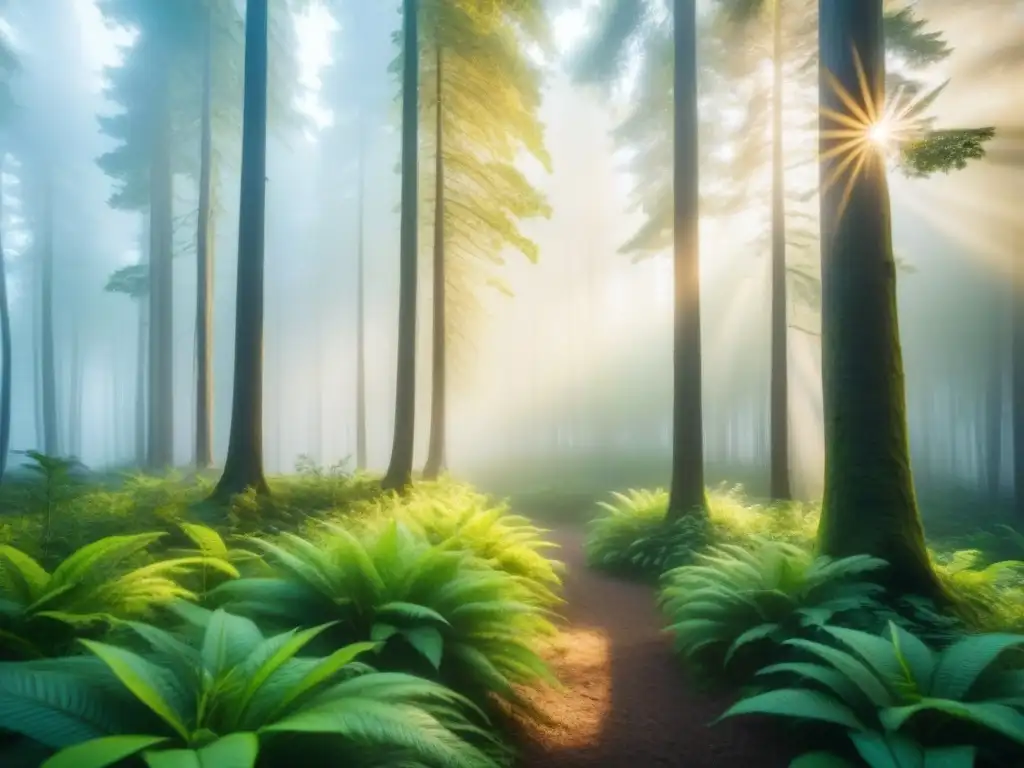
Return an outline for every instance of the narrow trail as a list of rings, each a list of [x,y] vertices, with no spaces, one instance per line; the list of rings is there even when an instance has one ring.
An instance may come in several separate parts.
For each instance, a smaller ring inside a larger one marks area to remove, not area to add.
[[[540,690],[531,698],[552,721],[548,724],[524,724],[520,747],[522,768],[653,768],[665,767],[706,768],[785,768],[794,755],[784,747],[785,736],[764,724],[734,720],[707,727],[736,698],[692,689],[675,658],[649,586],[613,579],[585,567],[582,531],[562,525],[549,536],[562,547],[557,556],[566,563],[563,613],[567,624],[549,652],[549,660],[565,687],[563,691]]]

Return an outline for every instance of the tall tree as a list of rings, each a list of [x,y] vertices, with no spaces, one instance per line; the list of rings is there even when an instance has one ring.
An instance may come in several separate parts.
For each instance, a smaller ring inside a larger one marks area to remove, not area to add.
[[[365,249],[366,151],[366,117],[362,110],[359,117],[359,153],[357,171],[358,184],[357,193],[357,265],[356,282],[357,300],[356,304],[357,322],[356,361],[356,468],[361,471],[367,468],[366,360],[365,317]]]
[[[423,5],[421,77],[436,84],[424,94],[423,113],[433,112],[433,125],[425,128],[427,146],[433,144],[433,201],[425,194],[423,225],[433,225],[431,357],[431,414],[425,477],[436,477],[445,464],[449,376],[460,351],[473,340],[468,332],[479,310],[480,289],[511,295],[500,274],[506,248],[534,262],[539,258],[537,244],[522,233],[522,220],[550,214],[546,198],[514,165],[523,149],[550,170],[539,114],[542,69],[526,55],[526,46],[534,44],[546,52],[550,35],[542,2],[498,2],[485,7],[459,0],[434,0]],[[473,96],[485,90],[490,96],[484,101]]]
[[[418,276],[417,240],[418,236],[418,89],[419,73],[418,0],[403,0],[402,131],[400,255],[400,274],[395,422],[391,458],[382,486],[386,489],[404,491],[411,482],[415,433],[417,282]]]
[[[446,429],[447,424],[446,403],[446,340],[447,328],[445,317],[447,294],[446,285],[445,242],[444,110],[443,87],[443,47],[439,38],[440,29],[437,29],[435,76],[436,92],[435,112],[434,221],[433,263],[431,394],[430,427],[428,445],[428,454],[423,474],[426,479],[436,479],[445,465]]]
[[[263,471],[262,439],[263,425],[264,252],[265,234],[267,112],[268,100],[268,0],[246,0],[242,156],[236,296],[236,320],[233,395],[228,450],[223,473],[212,495],[222,500],[250,488],[262,494],[270,492]]]
[[[673,105],[674,113],[674,152],[673,175],[674,201],[674,318],[673,455],[668,519],[706,510],[703,458],[702,378],[699,259],[699,190],[697,12],[695,0],[674,0],[674,49]]]
[[[212,342],[213,311],[212,302],[213,280],[214,205],[213,198],[214,179],[213,156],[213,97],[214,29],[212,5],[203,24],[203,38],[200,134],[200,168],[196,248],[197,272],[196,320],[196,377],[194,462],[197,469],[207,469],[212,463],[212,418],[213,394],[212,365],[213,361]]]
[[[822,368],[826,463],[824,497],[818,536],[819,551],[833,557],[870,553],[888,562],[887,579],[901,591],[929,596],[941,595],[941,587],[929,560],[911,474],[907,429],[904,376],[896,303],[896,267],[892,245],[890,206],[884,149],[870,139],[870,131],[883,118],[885,106],[885,55],[882,0],[820,0],[819,29],[821,65],[820,96],[822,335]]]
[[[2,231],[0,233],[0,481],[5,474],[10,447],[12,384],[12,363],[11,315],[7,285],[7,272]],[[6,158],[10,117],[14,106],[11,94],[10,79],[18,63],[7,35],[0,35],[0,135],[4,136],[0,148],[0,231],[2,226],[4,206],[2,183],[2,173]]]
[[[53,294],[54,290],[54,251],[53,168],[45,167],[45,178],[39,180],[41,193],[39,232],[41,237],[38,246],[39,281],[40,345],[40,368],[42,403],[42,420],[43,426],[42,443],[43,453],[54,457],[60,452],[58,418]]]

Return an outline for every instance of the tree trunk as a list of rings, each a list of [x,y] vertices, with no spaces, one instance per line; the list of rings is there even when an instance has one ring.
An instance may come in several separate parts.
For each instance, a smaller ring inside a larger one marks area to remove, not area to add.
[[[68,440],[68,455],[81,459],[81,431],[83,384],[80,332],[77,327],[73,331],[71,352],[68,400],[67,432]]]
[[[444,225],[445,208],[444,191],[442,76],[442,48],[438,44],[436,56],[436,111],[435,192],[433,274],[432,361],[432,376],[431,419],[427,459],[423,473],[425,478],[431,480],[436,479],[445,467],[446,418],[446,324],[445,316],[446,288]]]
[[[200,471],[212,465],[212,407],[213,403],[212,356],[213,318],[212,307],[214,222],[213,203],[212,106],[213,47],[212,36],[213,18],[208,14],[205,21],[204,40],[204,63],[202,91],[199,197],[197,237],[196,369],[195,430],[195,468]]]
[[[1002,421],[1003,409],[1004,363],[1005,336],[1003,331],[1005,316],[1001,311],[997,311],[991,334],[983,418],[984,422],[985,446],[984,450],[985,484],[989,498],[995,503],[1001,499],[1001,480],[1003,457],[1003,425]],[[996,304],[1001,310],[1004,305],[1000,301]]]
[[[0,241],[0,480],[2,480],[6,469],[10,445],[11,422],[12,358],[11,320],[7,286],[6,264],[2,241]],[[0,196],[0,220],[2,220],[3,200]],[[2,187],[0,187],[0,195],[2,195]]]
[[[149,290],[138,298],[138,328],[135,389],[135,451],[135,465],[140,468],[146,466],[147,442],[147,423],[148,405],[147,401],[148,381],[148,346]],[[150,240],[149,229],[150,218],[148,212],[142,214],[142,237],[139,245],[141,258],[145,263],[149,263]]]
[[[391,459],[381,487],[403,492],[411,482],[415,432],[417,270],[418,107],[418,0],[403,0],[403,41],[402,166],[399,311],[395,422]]]
[[[233,396],[228,450],[223,473],[212,495],[216,499],[223,501],[250,488],[261,494],[269,493],[263,467],[262,446],[263,421],[262,412],[263,382],[264,258],[266,189],[267,83],[268,57],[268,0],[249,0],[246,7],[242,154],[236,307]]]
[[[791,499],[789,448],[788,399],[788,306],[786,276],[786,238],[784,156],[783,149],[783,67],[782,0],[773,0],[773,62],[774,66],[772,122],[772,246],[771,281],[771,356],[770,393],[770,498],[775,501],[787,501]]]
[[[672,473],[668,519],[676,519],[684,515],[706,511],[703,458],[701,326],[700,315],[699,244],[698,118],[696,0],[674,0],[674,191],[674,367]]]
[[[366,118],[364,112],[360,117],[358,171],[357,226],[357,285],[356,394],[356,468],[361,471],[367,469],[366,398],[365,348],[365,295],[364,254],[365,184]]]
[[[47,168],[44,183],[40,227],[42,236],[40,245],[41,273],[41,379],[42,394],[43,452],[49,456],[56,456],[60,453],[58,423],[53,296],[54,268],[53,195],[52,176]]]
[[[1011,380],[1013,467],[1014,511],[1019,524],[1024,523],[1024,259],[1021,254],[1014,254],[1015,258],[1011,258],[1012,270],[1010,284],[1012,288],[1011,369]]]
[[[169,115],[170,85],[168,72],[165,67],[159,76],[161,81],[154,84],[159,102],[153,129],[150,168],[150,198],[149,337],[148,455],[147,464],[151,470],[165,470],[174,464],[173,296],[173,270],[172,255],[173,199]]]
[[[851,141],[848,127],[832,115],[853,116],[840,95],[842,87],[867,115],[878,115],[884,107],[885,65],[882,0],[821,0],[819,4],[820,84],[821,230],[823,408],[826,454],[824,498],[817,543],[822,554],[837,557],[868,553],[890,563],[885,578],[896,591],[937,597],[943,593],[929,560],[915,496],[908,445],[904,376],[897,313],[895,264],[891,239],[890,204],[883,153],[868,140],[869,124],[863,125],[864,136]],[[861,67],[871,92],[863,94],[858,73]],[[848,163],[850,152],[862,153],[858,161]]]

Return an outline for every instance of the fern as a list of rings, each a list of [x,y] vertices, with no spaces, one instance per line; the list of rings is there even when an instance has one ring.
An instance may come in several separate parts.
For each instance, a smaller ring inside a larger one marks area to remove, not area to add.
[[[390,764],[487,768],[500,764],[458,735],[472,729],[463,714],[469,702],[441,686],[407,675],[374,672],[355,659],[375,647],[371,642],[347,646],[325,657],[296,656],[330,624],[265,638],[252,621],[220,611],[202,613],[201,632],[195,638],[136,623],[128,624],[151,648],[145,655],[104,643],[84,641],[94,658],[8,664],[0,667],[0,725],[59,751],[42,768],[106,767],[140,754],[148,764],[175,768],[198,765],[256,766],[257,758],[319,736],[331,736],[332,763],[366,767]],[[292,737],[283,747],[277,739],[281,735]]]
[[[677,649],[686,657],[700,656],[707,662],[713,657],[725,667],[737,656],[755,656],[759,653],[777,653],[785,638],[807,635],[842,614],[874,609],[881,588],[865,579],[886,565],[883,561],[863,555],[836,560],[816,556],[801,548],[784,542],[757,541],[751,550],[735,545],[712,547],[693,564],[667,572],[659,600],[669,619],[669,631],[674,635]]]
[[[833,643],[828,644],[797,638],[787,640],[785,644],[800,651],[812,661],[776,663],[759,671],[759,676],[799,680],[797,684],[760,693],[740,701],[721,717],[743,714],[763,714],[827,722],[841,726],[857,734],[867,731],[890,735],[901,734],[913,723],[915,732],[941,734],[944,739],[961,737],[960,744],[993,750],[999,741],[1015,744],[1019,755],[1024,755],[1024,673],[1001,664],[1007,655],[1024,647],[1024,635],[994,634],[966,636],[941,652],[932,651],[920,638],[891,622],[884,637],[842,627],[822,627]],[[972,733],[979,743],[971,745],[966,740]]]
[[[201,568],[215,568],[237,577],[234,567],[219,557],[199,554],[157,560],[139,565],[134,564],[163,533],[143,533],[134,535],[107,537],[81,548],[65,559],[50,574],[31,557],[15,547],[0,544],[0,659],[13,660],[53,656],[65,652],[76,637],[95,636],[119,619],[144,617],[155,608],[180,598],[193,599],[197,596],[182,584],[182,579]]]
[[[525,579],[486,566],[467,553],[427,543],[400,522],[388,521],[370,526],[357,535],[336,525],[325,525],[328,534],[315,544],[287,533],[277,542],[255,539],[252,544],[264,553],[273,575],[265,578],[245,578],[225,583],[211,592],[210,600],[235,612],[278,622],[285,626],[311,627],[328,617],[339,621],[330,639],[336,644],[373,639],[383,643],[379,665],[435,677],[481,701],[491,692],[512,703],[526,706],[515,685],[553,679],[538,653],[538,641],[555,633],[546,610],[537,604],[534,591]]]
[[[690,561],[694,552],[704,545],[708,537],[708,527],[705,519],[686,517],[673,522],[666,522],[668,495],[659,489],[654,491],[630,490],[625,494],[613,493],[613,503],[599,502],[605,514],[591,521],[585,547],[588,564],[596,568],[627,576],[649,580],[654,580],[668,570]]]

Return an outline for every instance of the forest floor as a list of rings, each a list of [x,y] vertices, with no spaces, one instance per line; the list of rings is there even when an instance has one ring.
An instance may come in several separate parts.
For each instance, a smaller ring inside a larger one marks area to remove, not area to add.
[[[550,722],[523,724],[520,739],[522,768],[784,768],[795,755],[785,747],[785,732],[761,722],[730,720],[708,727],[736,699],[736,693],[707,692],[688,679],[673,652],[650,586],[618,580],[587,568],[583,550],[584,533],[577,527],[561,525],[550,536],[562,549],[553,554],[565,563],[563,615],[566,623],[549,652],[549,660],[565,690],[541,690],[531,693],[532,700]]]

